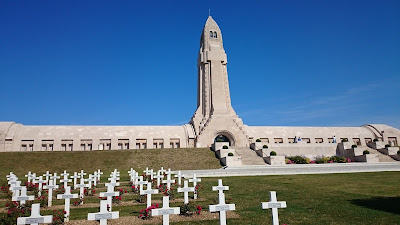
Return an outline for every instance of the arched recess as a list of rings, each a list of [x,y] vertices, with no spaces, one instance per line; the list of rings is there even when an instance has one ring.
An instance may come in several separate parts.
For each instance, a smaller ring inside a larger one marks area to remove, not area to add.
[[[230,146],[235,146],[235,142],[236,142],[235,138],[231,132],[224,130],[223,131],[219,131],[215,132],[214,137],[215,137],[214,139],[214,143],[219,139],[221,139],[223,141],[228,141]]]

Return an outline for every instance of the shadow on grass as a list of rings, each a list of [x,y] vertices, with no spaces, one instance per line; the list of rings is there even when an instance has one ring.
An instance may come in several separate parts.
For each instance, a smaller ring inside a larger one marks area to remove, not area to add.
[[[399,214],[400,216],[400,197],[372,197],[374,198],[364,199],[358,199],[350,200],[351,203],[359,206],[376,210],[385,211],[390,213]]]

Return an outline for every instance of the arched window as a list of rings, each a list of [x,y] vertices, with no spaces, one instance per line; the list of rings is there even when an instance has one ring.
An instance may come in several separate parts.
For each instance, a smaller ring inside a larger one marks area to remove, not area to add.
[[[217,38],[217,32],[214,31],[214,38]]]
[[[213,33],[214,32],[210,31],[210,38],[213,38]]]

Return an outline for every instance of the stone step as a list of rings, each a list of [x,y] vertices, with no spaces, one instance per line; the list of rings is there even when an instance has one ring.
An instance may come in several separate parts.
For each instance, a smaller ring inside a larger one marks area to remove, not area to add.
[[[249,148],[235,148],[236,153],[242,158],[242,164],[245,165],[266,165],[266,164],[263,158],[259,157],[254,151]]]
[[[367,146],[363,146],[363,148],[364,148],[370,152],[372,154],[378,154],[379,160],[379,162],[396,162],[396,160],[387,155],[384,154],[375,149],[371,148]]]

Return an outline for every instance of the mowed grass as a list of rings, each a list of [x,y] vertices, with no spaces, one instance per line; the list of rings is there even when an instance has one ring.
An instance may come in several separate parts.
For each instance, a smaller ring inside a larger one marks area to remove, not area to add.
[[[11,171],[21,178],[29,171],[37,173],[37,175],[41,175],[48,171],[60,174],[65,170],[70,171],[78,171],[83,170],[92,174],[95,170],[99,169],[108,174],[115,169],[126,171],[132,168],[142,172],[146,167],[153,168],[158,168],[162,167],[177,170],[200,169],[212,169],[221,168],[219,161],[211,150],[206,148],[188,148],[186,149],[148,149],[134,150],[100,151],[53,152],[8,152],[0,153],[0,181]]]
[[[229,185],[230,190],[225,192],[227,199],[231,197],[231,202],[236,204],[236,212],[241,218],[228,218],[228,224],[271,224],[271,210],[261,210],[261,202],[269,200],[269,191],[276,191],[278,201],[287,201],[287,208],[279,210],[280,224],[400,224],[400,172],[379,172],[374,173],[299,175],[272,176],[222,177],[224,185]],[[157,150],[147,150],[99,152],[81,152],[73,154],[69,152],[60,153],[56,152],[48,153],[0,153],[1,171],[1,183],[5,183],[5,175],[11,170],[24,180],[23,174],[30,170],[41,174],[48,170],[52,172],[60,172],[65,169],[70,172],[83,169],[89,172],[99,168],[107,172],[102,177],[103,183],[98,186],[96,196],[84,198],[86,203],[99,203],[98,192],[105,191],[104,182],[110,171],[116,168],[121,172],[122,188],[129,191],[128,176],[127,172],[131,167],[138,171],[142,171],[146,167],[158,169],[162,166],[175,170],[180,169],[193,169],[216,168],[220,167],[212,152],[207,149],[184,150],[173,149],[174,155],[157,156]],[[202,189],[198,200],[190,199],[196,205],[201,205],[207,212],[209,204],[217,204],[217,192],[211,191],[211,187],[217,185],[218,178],[202,178]],[[145,204],[136,203],[137,194],[129,193],[122,195],[124,203],[129,201],[130,205],[113,205],[113,210],[119,210],[121,216],[138,216],[141,209],[145,208]],[[98,212],[98,204],[97,207],[83,208],[86,206],[72,207],[71,212],[71,219],[85,219],[88,212]],[[217,219],[203,220],[199,217],[195,217],[191,222],[175,222],[170,224],[220,224]],[[177,194],[176,197],[179,202],[171,203],[171,206],[179,206],[183,200],[183,194]],[[153,196],[153,200],[160,202],[163,195],[159,194]],[[62,205],[64,201],[54,200],[54,205]],[[44,208],[41,215],[48,213],[52,210]],[[25,157],[25,155],[32,155],[30,163],[17,163],[20,162],[29,162],[29,157]],[[22,157],[18,159],[5,158],[5,156]],[[4,198],[6,194],[0,194],[0,198]],[[1,217],[6,213],[0,213]],[[206,164],[201,165],[199,161]],[[196,151],[200,151],[196,156]]]

